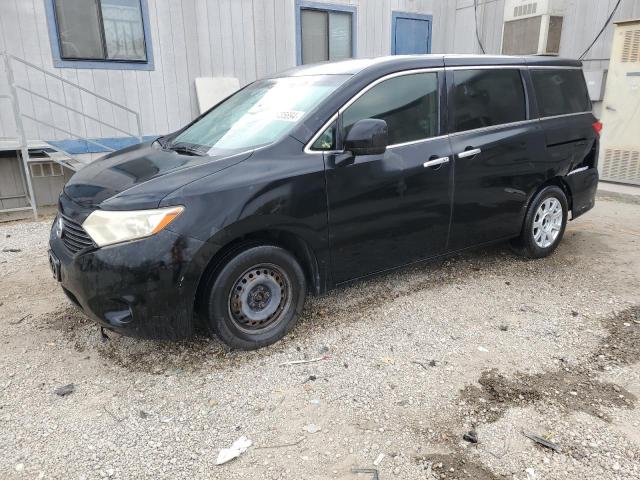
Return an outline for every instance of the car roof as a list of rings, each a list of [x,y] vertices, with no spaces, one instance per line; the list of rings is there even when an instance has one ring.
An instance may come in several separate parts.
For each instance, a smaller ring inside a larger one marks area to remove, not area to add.
[[[438,54],[427,54],[423,55],[401,55],[367,58],[351,59],[333,62],[325,62],[303,65],[280,72],[272,77],[308,76],[313,75],[355,75],[370,69],[383,69],[398,70],[414,68],[424,68],[448,66],[474,66],[481,65],[485,66],[516,65],[539,66],[564,66],[579,67],[583,64],[578,60],[566,59],[553,56],[518,56],[498,55]]]

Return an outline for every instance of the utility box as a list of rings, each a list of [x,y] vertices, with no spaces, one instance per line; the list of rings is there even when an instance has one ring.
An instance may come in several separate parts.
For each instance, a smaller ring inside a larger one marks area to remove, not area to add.
[[[604,180],[640,185],[640,18],[639,20],[616,22],[615,27],[611,55],[606,83],[601,120],[603,125],[599,162],[600,177]]]
[[[504,9],[504,20],[502,44],[502,54],[519,55],[538,54],[557,55],[559,52],[563,21],[564,0],[505,0]]]

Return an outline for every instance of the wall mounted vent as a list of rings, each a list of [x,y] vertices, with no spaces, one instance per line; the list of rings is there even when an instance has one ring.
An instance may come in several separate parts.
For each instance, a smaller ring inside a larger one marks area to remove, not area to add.
[[[63,176],[64,174],[62,166],[60,164],[53,162],[32,162],[30,164],[31,176],[35,178],[46,177],[52,177]]]
[[[640,28],[635,30],[629,30],[624,33],[624,37],[622,50],[621,61],[627,63],[640,63]]]
[[[537,10],[537,3],[526,3],[528,4],[519,5],[514,7],[514,11],[513,16],[516,17],[527,15],[535,15]]]
[[[604,153],[604,161],[601,168],[601,173],[602,179],[634,184],[640,184],[640,150],[615,149],[607,148]]]

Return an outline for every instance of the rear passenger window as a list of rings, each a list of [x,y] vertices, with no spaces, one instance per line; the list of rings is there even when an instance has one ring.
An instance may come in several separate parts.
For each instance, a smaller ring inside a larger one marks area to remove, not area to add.
[[[566,69],[560,70],[545,69],[541,70],[531,70],[531,73],[539,110],[541,117],[587,112],[591,110],[591,104],[583,74],[580,69]]]
[[[526,106],[524,88],[519,70],[515,69],[479,69],[477,70],[454,70],[454,77],[454,130],[458,132],[526,120]]]
[[[345,136],[356,122],[362,119],[372,118],[385,120],[388,127],[389,145],[421,140],[438,135],[438,85],[436,73],[420,73],[404,75],[386,80],[373,87],[356,100],[343,114],[343,128]]]

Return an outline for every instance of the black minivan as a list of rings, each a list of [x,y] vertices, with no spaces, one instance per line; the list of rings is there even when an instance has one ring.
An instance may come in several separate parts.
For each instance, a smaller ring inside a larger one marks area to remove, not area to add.
[[[598,179],[597,165],[600,124],[593,115],[580,61],[542,57],[423,55],[351,60],[298,67],[255,82],[238,91],[177,132],[102,157],[74,175],[64,188],[50,238],[50,264],[66,295],[98,324],[128,335],[158,338],[184,338],[202,327],[237,349],[252,349],[272,344],[293,328],[308,291],[316,295],[355,279],[491,242],[510,241],[517,253],[534,258],[548,256],[560,243],[567,221],[593,208]]]

